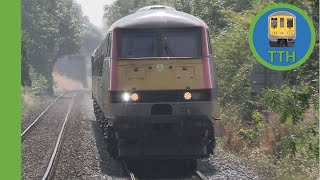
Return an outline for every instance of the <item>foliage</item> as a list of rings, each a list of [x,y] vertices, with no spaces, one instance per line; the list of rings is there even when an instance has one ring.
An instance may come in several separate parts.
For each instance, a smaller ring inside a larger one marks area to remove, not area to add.
[[[161,4],[162,5],[172,6],[178,10],[191,14],[205,21],[211,29],[215,31],[223,28],[227,24],[224,20],[224,15],[220,11],[224,9],[229,9],[234,11],[239,12],[245,9],[249,9],[251,6],[251,1],[247,0],[231,0],[227,1],[219,0],[191,0],[187,1],[183,0],[177,0],[173,1],[167,0],[122,0],[118,0],[113,3],[105,6],[105,12],[104,16],[107,26],[109,27],[117,20],[125,16],[135,12],[140,8],[145,6]]]
[[[256,110],[252,113],[252,120],[250,123],[249,128],[243,129],[242,127],[239,131],[239,135],[243,138],[245,143],[246,143],[246,147],[251,148],[249,147],[257,146],[259,145],[261,137],[261,131],[262,125],[265,125],[265,123],[263,123],[264,118],[262,113]]]
[[[42,74],[47,79],[48,83],[47,91],[51,94],[53,92],[52,83],[52,72],[54,64],[58,58],[68,54],[76,54],[80,49],[82,42],[84,17],[83,19],[80,5],[76,4],[73,0],[44,1],[40,0],[24,0],[22,3],[22,30],[27,34],[30,39],[27,49],[24,45],[26,44],[22,44],[22,49],[26,49],[29,51],[23,54],[22,59],[26,58],[25,56],[28,52],[32,68],[33,67],[36,72]]]
[[[282,179],[286,180],[295,179],[312,179],[316,180],[319,176],[318,172],[319,172],[318,159],[311,159],[307,161],[305,156],[301,155],[298,155],[294,157],[285,157],[280,159],[276,159],[259,151],[260,150],[255,150],[252,154],[248,155],[243,155],[243,158],[247,160],[248,165],[252,171],[259,174],[266,179]]]
[[[278,158],[282,158],[288,156],[292,157],[297,155],[298,154],[303,156],[306,158],[314,159],[318,159],[319,157],[319,147],[318,134],[319,136],[318,127],[318,123],[314,123],[310,125],[308,124],[301,124],[298,126],[289,126],[290,128],[287,133],[283,133],[279,132],[276,135],[275,147],[276,155]]]
[[[31,112],[36,108],[37,108],[41,105],[42,99],[41,97],[45,96],[48,94],[47,89],[48,83],[46,79],[43,75],[39,74],[38,74],[31,66],[29,70],[30,81],[32,81],[32,86],[22,86],[21,88],[22,98],[21,96],[22,103],[21,101],[22,107],[22,115],[24,116]]]
[[[309,106],[311,95],[311,88],[308,86],[303,86],[293,87],[283,86],[282,89],[270,89],[266,90],[262,97],[262,101],[263,103],[267,108],[280,115],[280,122],[283,123],[289,122],[290,123],[296,124],[303,119],[303,116],[306,110],[310,108],[310,104]]]
[[[43,75],[39,74],[32,68],[30,70],[30,75],[32,82],[31,90],[33,95],[38,96],[43,96],[48,94],[47,89],[48,85],[48,81],[46,79]]]
[[[22,95],[21,99],[22,111],[22,116],[28,116],[28,114],[32,112],[36,109],[41,106],[42,100],[43,99],[39,96],[36,96],[33,91],[31,87],[25,86],[21,86],[21,91]]]
[[[24,86],[31,86],[31,81],[29,73],[30,69],[30,57],[28,47],[29,49],[30,40],[28,35],[27,32],[23,31],[22,33],[21,42],[22,45],[20,46],[22,47],[21,50],[21,85]]]
[[[104,12],[104,17],[107,27],[110,27],[114,22],[123,17],[133,13],[135,12],[142,7],[152,5],[157,5],[159,4],[164,5],[173,6],[173,5],[172,1],[168,0],[133,0],[135,1],[129,0],[117,0],[112,3],[113,4],[107,5],[104,8],[105,14]]]
[[[92,53],[95,49],[101,42],[103,38],[102,32],[100,32],[100,31],[96,26],[92,24],[87,20],[85,22],[84,34],[83,37],[82,53],[87,54],[92,54]]]
[[[310,109],[312,110],[311,106],[312,102],[312,88],[309,86],[304,86],[292,87],[284,86],[280,89],[270,89],[265,91],[263,95],[261,100],[264,106],[265,106],[273,112],[278,114],[280,117],[277,126],[284,127],[279,131],[275,131],[275,151],[278,157],[282,156],[291,155],[296,155],[296,153],[301,153],[308,157],[314,157],[318,158],[319,152],[319,145],[318,136],[319,134],[317,129],[318,125],[317,120],[312,117],[307,120],[310,122],[305,122],[306,116],[306,111]],[[282,131],[283,129],[287,129],[286,131]]]

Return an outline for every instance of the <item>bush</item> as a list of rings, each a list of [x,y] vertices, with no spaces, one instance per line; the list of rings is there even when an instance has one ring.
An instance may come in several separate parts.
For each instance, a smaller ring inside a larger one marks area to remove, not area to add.
[[[47,90],[48,84],[48,83],[46,79],[43,75],[39,74],[32,68],[30,70],[30,75],[32,82],[31,90],[34,95],[37,96],[43,96],[48,94]]]
[[[30,68],[30,77],[32,81],[31,86],[32,87],[27,86],[23,86],[21,87],[22,89],[21,94],[22,92],[22,114],[25,115],[27,114],[35,108],[42,102],[41,97],[47,95],[47,87],[48,83],[44,76],[41,75],[35,72],[36,71],[32,68]]]
[[[31,88],[27,86],[23,87],[23,85],[21,91],[22,95],[21,99],[22,109],[22,115],[26,115],[27,114],[35,108],[39,103],[39,99],[33,95],[32,88]]]
[[[294,156],[298,153],[310,158],[318,158],[319,152],[318,127],[319,123],[318,123],[316,115],[306,118],[305,114],[307,110],[311,108],[312,96],[312,89],[308,86],[303,86],[293,87],[285,86],[279,90],[270,89],[265,91],[262,97],[261,101],[267,108],[276,113],[280,115],[279,122],[275,122],[276,126],[274,133],[275,143],[275,152],[278,158],[288,156]]]
[[[262,104],[272,111],[280,115],[280,119],[281,123],[286,123],[286,122],[295,124],[302,120],[304,114],[310,107],[310,103],[312,95],[312,89],[308,86],[302,86],[294,87],[284,86],[280,89],[269,89],[265,91],[263,95],[261,100]]]

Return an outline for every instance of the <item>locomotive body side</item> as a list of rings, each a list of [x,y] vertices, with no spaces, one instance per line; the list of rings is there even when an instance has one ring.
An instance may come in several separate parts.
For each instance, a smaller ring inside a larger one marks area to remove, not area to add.
[[[157,10],[143,10],[119,20],[111,26],[112,38],[107,42],[111,42],[108,48],[111,56],[103,60],[102,76],[95,79],[101,86],[101,93],[93,93],[96,111],[102,112],[104,120],[107,137],[109,152],[113,157],[128,158],[182,158],[192,159],[206,157],[213,152],[215,143],[212,116],[217,117],[217,90],[210,40],[206,24],[201,20],[187,14],[173,10],[155,9]],[[99,89],[98,85],[94,84]]]

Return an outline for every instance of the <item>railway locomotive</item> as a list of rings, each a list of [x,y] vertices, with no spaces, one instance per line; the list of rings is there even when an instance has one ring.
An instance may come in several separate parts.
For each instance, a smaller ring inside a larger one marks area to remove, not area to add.
[[[269,45],[272,47],[293,47],[296,37],[296,17],[291,13],[283,11],[279,11],[272,14],[268,17],[268,31]]]
[[[92,95],[95,114],[104,132],[109,154],[115,158],[129,159],[136,158],[150,158],[181,159],[194,161],[195,159],[207,157],[212,154],[215,146],[214,127],[214,119],[219,117],[217,101],[217,83],[208,28],[205,22],[191,15],[176,10],[170,7],[157,5],[141,8],[137,12],[127,16],[113,23],[101,45],[95,50],[91,57],[92,65]]]

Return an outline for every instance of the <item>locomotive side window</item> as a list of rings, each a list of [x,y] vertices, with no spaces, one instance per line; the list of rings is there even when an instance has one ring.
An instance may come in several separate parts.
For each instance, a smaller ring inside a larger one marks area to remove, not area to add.
[[[91,70],[92,76],[95,76],[94,73],[95,68],[94,63],[94,57],[92,54],[91,59]]]
[[[97,65],[98,67],[97,62],[97,58],[96,60],[97,57],[96,52],[95,52],[92,58],[93,58],[92,69],[92,74],[93,76],[97,76]]]
[[[111,53],[111,33],[108,33],[107,37],[106,50],[106,57],[110,57]]]
[[[106,44],[106,39],[104,39],[101,45],[101,54],[100,58],[102,62],[106,53],[106,48],[107,50],[106,46],[107,42]]]
[[[102,54],[103,54],[101,46],[98,50],[98,61],[97,65],[98,75],[100,78],[102,76],[103,64],[103,58]]]
[[[207,38],[209,53],[209,55],[213,55],[212,47],[210,35],[208,29],[207,30]]]
[[[280,27],[283,28],[284,26],[284,18],[280,18]]]
[[[288,28],[292,28],[293,26],[293,18],[287,18],[287,26]]]
[[[276,28],[277,26],[277,18],[271,18],[271,26],[272,28]]]

